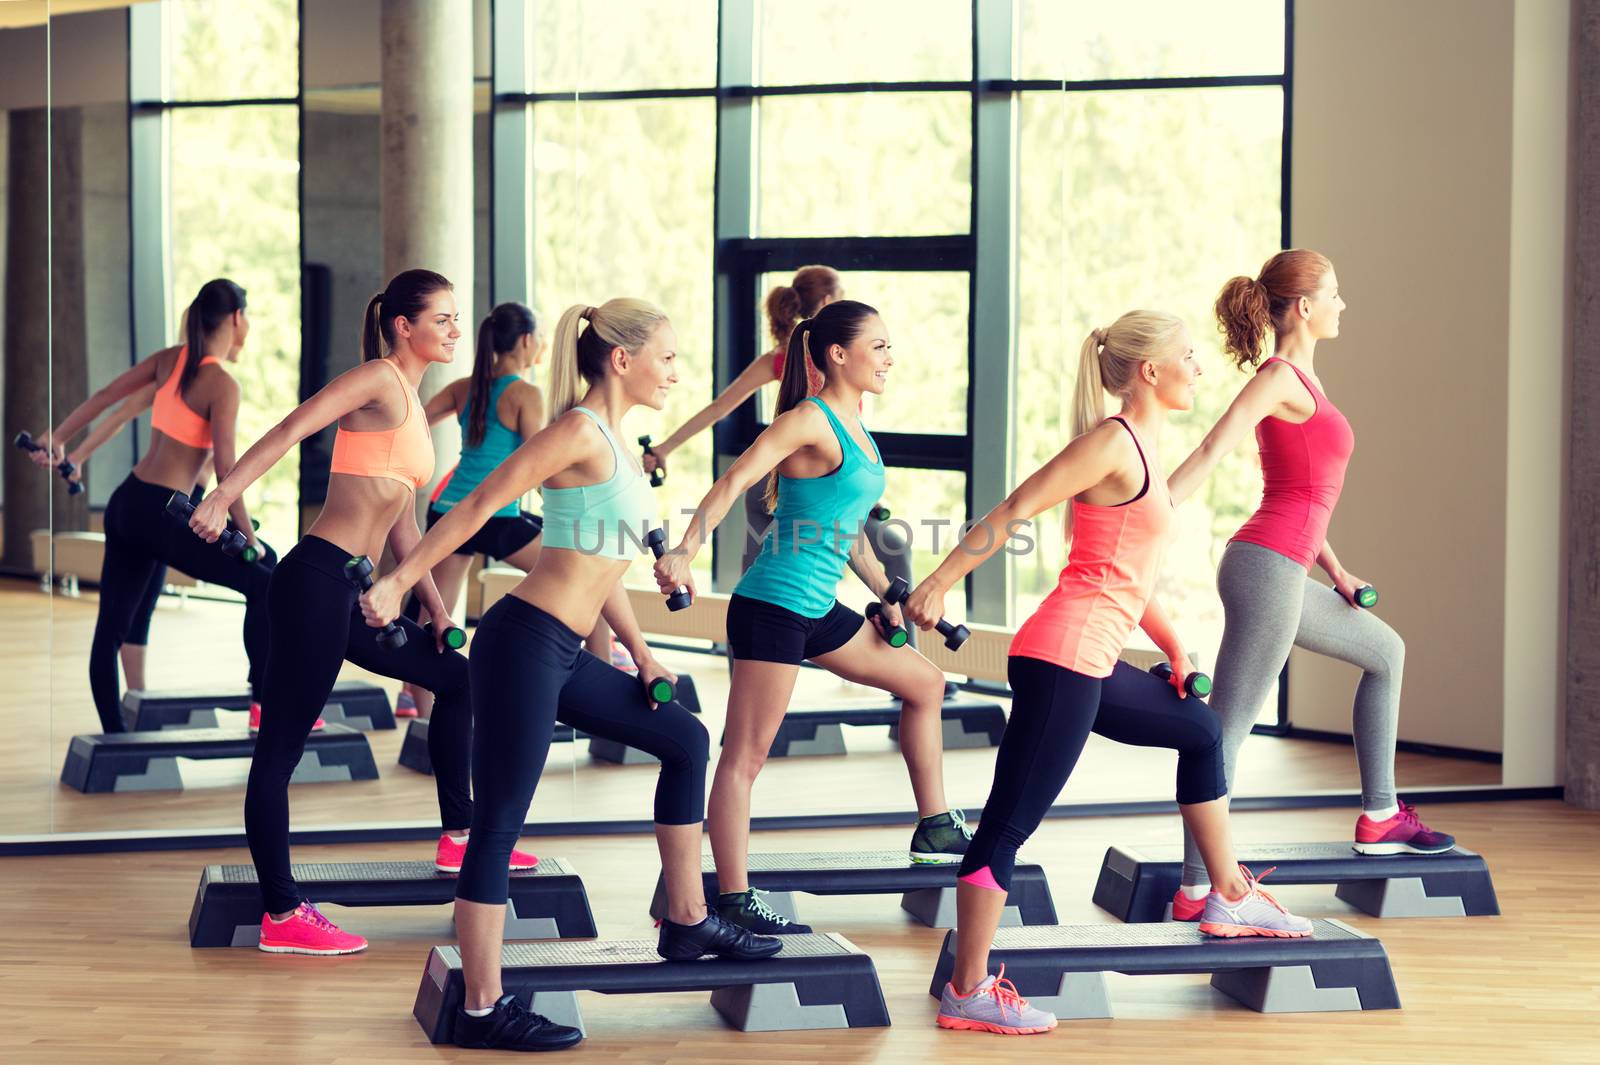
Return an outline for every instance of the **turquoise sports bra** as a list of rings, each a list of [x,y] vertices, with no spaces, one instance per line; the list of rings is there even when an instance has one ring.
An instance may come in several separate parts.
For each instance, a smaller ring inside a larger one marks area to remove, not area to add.
[[[459,462],[444,488],[433,501],[433,508],[445,512],[464,499],[523,443],[523,437],[500,420],[497,412],[498,402],[510,385],[520,378],[517,374],[502,375],[493,382],[486,405],[487,413],[483,440],[476,448],[464,444],[471,411],[470,399],[458,416],[463,440]],[[517,517],[520,513],[519,501],[514,501],[495,513],[495,517]]]
[[[612,448],[615,465],[613,476],[598,484],[561,488],[546,485],[542,489],[544,521],[543,536],[545,549],[558,548],[628,562],[644,551],[644,537],[656,524],[655,499],[647,477],[619,445],[612,432],[598,415],[583,406],[574,406],[598,426]]]

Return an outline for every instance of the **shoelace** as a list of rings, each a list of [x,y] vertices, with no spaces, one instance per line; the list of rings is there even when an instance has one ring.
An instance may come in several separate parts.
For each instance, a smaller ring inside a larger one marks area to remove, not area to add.
[[[967,823],[963,811],[959,809],[951,809],[950,814],[954,827],[960,832],[964,839],[971,841],[973,838],[973,832]]]
[[[1415,807],[1409,804],[1404,803],[1400,803],[1398,818],[1402,824],[1419,828],[1424,828],[1416,814]]]
[[[1254,875],[1249,868],[1241,864],[1240,868],[1247,881],[1248,889],[1247,896],[1254,895],[1264,900],[1283,913],[1289,913],[1272,895],[1260,887],[1259,881],[1274,872],[1276,867],[1270,867],[1258,876]]]
[[[496,1027],[495,1035],[507,1041],[522,1042],[531,1033],[552,1023],[549,1019],[526,1008],[516,999],[503,1011],[504,1015]]]
[[[1028,1006],[1028,1001],[1022,998],[1012,982],[1003,977],[1003,967],[1000,974],[990,986],[987,993],[994,998],[1004,1017],[1005,1008],[1009,1007],[1018,1017]]]
[[[304,901],[301,906],[302,917],[321,931],[335,932],[339,931],[335,925],[321,913],[315,905]]]
[[[748,909],[755,915],[783,926],[792,923],[789,919],[773,910],[765,901],[759,889],[751,889],[749,893]]]

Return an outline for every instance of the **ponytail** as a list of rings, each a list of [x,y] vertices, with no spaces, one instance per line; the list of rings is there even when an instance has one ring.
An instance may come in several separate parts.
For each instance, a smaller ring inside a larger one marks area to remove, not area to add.
[[[507,302],[496,306],[482,321],[478,331],[467,406],[468,418],[464,443],[469,447],[481,446],[487,430],[494,366],[498,356],[509,353],[522,338],[536,331],[536,321],[532,311],[521,303]]]
[[[580,384],[592,387],[602,381],[609,365],[610,353],[618,347],[632,354],[640,350],[667,318],[664,312],[647,301],[630,298],[614,298],[597,307],[576,304],[568,308],[558,321],[551,349],[548,394],[550,420],[554,421],[578,403]]]
[[[1214,307],[1219,329],[1224,335],[1224,348],[1240,369],[1257,366],[1263,354],[1267,330],[1272,329],[1280,338],[1293,327],[1292,312],[1300,299],[1315,296],[1324,277],[1334,267],[1325,255],[1307,249],[1289,249],[1276,254],[1264,264],[1257,279],[1238,275],[1227,282],[1218,297]]]
[[[226,318],[246,307],[245,290],[229,279],[217,278],[204,284],[184,313],[183,332],[188,353],[176,388],[182,396],[195,378],[204,354],[205,340],[217,330]]]
[[[819,265],[801,266],[788,286],[775,286],[768,295],[765,306],[768,318],[769,332],[776,346],[785,348],[798,321],[816,315],[828,299],[841,297],[843,293],[840,275],[830,267]]]
[[[1180,318],[1166,313],[1139,310],[1123,314],[1110,327],[1092,330],[1080,350],[1080,366],[1073,399],[1073,438],[1093,430],[1105,417],[1105,395],[1109,393],[1127,398],[1144,362],[1162,363],[1185,352],[1176,342],[1183,337],[1184,323]]]
[[[393,323],[395,319],[403,317],[413,321],[426,311],[429,298],[436,292],[453,289],[453,285],[439,273],[423,269],[405,270],[392,278],[384,291],[377,294],[370,300],[363,318],[362,345],[363,362],[383,357],[386,350],[392,350],[396,342]]]
[[[1072,402],[1072,437],[1076,438],[1091,430],[1105,419],[1105,387],[1101,364],[1101,350],[1105,342],[1106,330],[1095,329],[1088,335],[1080,349],[1080,364]]]
[[[774,419],[798,406],[809,395],[809,373],[812,366],[825,378],[831,373],[827,359],[828,353],[835,345],[848,348],[864,330],[868,319],[879,314],[874,308],[858,301],[838,300],[822,308],[816,315],[797,324],[790,333]],[[778,489],[778,475],[775,468],[768,476],[765,499],[769,512],[776,508]]]

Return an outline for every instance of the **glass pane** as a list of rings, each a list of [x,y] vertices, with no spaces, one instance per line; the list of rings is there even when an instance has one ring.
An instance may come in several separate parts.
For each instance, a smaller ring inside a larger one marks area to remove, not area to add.
[[[1204,372],[1195,411],[1172,419],[1159,445],[1161,466],[1170,472],[1198,443],[1245,381],[1224,362],[1211,310],[1216,294],[1229,275],[1253,270],[1279,246],[1282,94],[1277,87],[1138,92],[1024,94],[1021,105],[1019,157],[1019,336],[1014,453],[1019,483],[1067,444],[1079,347],[1089,331],[1136,307],[1167,310],[1186,319]],[[1252,449],[1242,447],[1224,459],[1206,485],[1178,512],[1180,530],[1163,567],[1160,593],[1188,648],[1214,663],[1223,619],[1213,581],[1221,550],[1259,499],[1260,481]],[[1036,520],[1037,551],[1016,559],[1016,618],[1025,617],[1055,583],[1065,555],[1059,506]],[[1150,165],[1155,145],[1168,165]]]
[[[843,82],[942,81],[970,79],[972,67],[972,3],[968,0],[875,0],[865,3],[842,0],[811,0],[805,4],[786,0],[762,0],[758,11],[760,47],[757,82],[766,85],[807,85]]]
[[[177,100],[212,100],[242,98],[290,98],[299,92],[298,0],[166,0],[166,55],[169,65],[171,98]]]
[[[889,236],[954,234],[970,232],[971,124],[970,95],[954,93],[869,93],[765,98],[759,102],[759,202],[757,234],[763,236]]]
[[[966,519],[966,475],[962,472],[891,467],[887,471],[883,503],[892,513],[887,525],[908,541],[913,583],[927,576],[952,549],[959,539],[961,525]],[[953,621],[964,621],[968,615],[964,584],[951,590],[946,601],[946,617]],[[840,599],[858,608],[868,601],[868,593],[859,580],[847,573],[847,583],[855,585],[848,598],[841,590]]]
[[[176,343],[182,313],[202,284],[215,277],[229,277],[247,290],[250,335],[237,363],[228,368],[241,385],[244,398],[238,416],[238,441],[241,454],[298,403],[301,351],[298,168],[298,118],[295,106],[255,106],[172,111],[169,115],[171,156],[170,317]],[[251,512],[261,523],[263,536],[275,545],[293,544],[298,536],[298,447],[257,481],[244,497]]]
[[[962,272],[857,272],[842,276],[847,297],[875,307],[886,322],[895,361],[882,396],[865,395],[864,418],[871,431],[910,433],[965,433],[967,420],[969,274]],[[761,388],[760,417],[768,420],[775,409],[778,385],[773,383]],[[775,286],[788,283],[793,276],[788,272],[761,275],[757,289],[763,296]],[[763,319],[760,341],[764,349],[772,343]]]
[[[551,325],[573,303],[599,304],[618,295],[652,300],[669,315],[678,338],[678,383],[671,389],[664,412],[637,410],[625,427],[629,443],[645,432],[661,441],[713,398],[712,314],[715,103],[708,99],[550,103],[535,104],[533,149],[536,312]],[[668,478],[658,493],[658,509],[674,539],[683,529],[682,511],[693,509],[711,485],[711,433],[697,434],[668,459]],[[696,576],[709,589],[710,550],[696,558]],[[642,585],[654,585],[642,560],[628,581]]]
[[[1191,0],[1133,0],[1115,5],[1088,0],[1020,0],[1019,65],[1020,77],[1072,80],[1282,74],[1286,31],[1283,0],[1229,0],[1226,5],[1196,3]]]
[[[535,92],[629,90],[659,88],[706,88],[716,86],[717,0],[534,0],[528,26],[528,46]]]

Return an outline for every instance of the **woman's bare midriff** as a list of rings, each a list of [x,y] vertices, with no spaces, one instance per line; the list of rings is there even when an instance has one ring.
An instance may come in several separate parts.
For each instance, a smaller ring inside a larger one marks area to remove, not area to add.
[[[365,555],[376,563],[381,556],[389,531],[407,507],[413,505],[415,494],[406,484],[394,479],[334,473],[330,475],[326,500],[320,513],[307,532],[336,545],[353,556]]]
[[[583,553],[569,549],[545,547],[541,552],[533,570],[509,593],[546,612],[576,633],[587,634],[594,628],[605,599],[629,567],[628,562]]]
[[[139,480],[188,494],[193,488],[210,452],[209,449],[199,449],[180,443],[158,430],[153,430],[149,449],[132,471]]]

